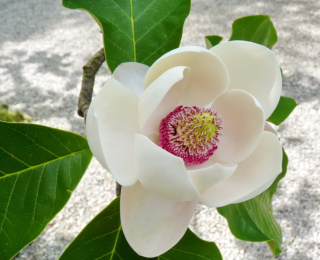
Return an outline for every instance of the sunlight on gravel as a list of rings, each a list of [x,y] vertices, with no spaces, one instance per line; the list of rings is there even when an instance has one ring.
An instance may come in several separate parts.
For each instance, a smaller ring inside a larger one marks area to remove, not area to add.
[[[320,148],[320,112],[319,108],[320,88],[320,70],[319,66],[320,42],[320,2],[316,0],[293,1],[289,0],[278,1],[230,0],[193,0],[191,15],[187,19],[181,45],[199,45],[205,47],[204,35],[222,35],[226,42],[230,35],[232,22],[237,18],[247,15],[258,14],[269,14],[278,32],[278,43],[273,47],[283,71],[283,95],[292,97],[300,104],[291,115],[277,130],[290,160],[287,175],[281,182],[273,203],[275,215],[283,231],[283,253],[276,259],[283,260],[299,260],[320,259],[320,164],[319,160]],[[77,98],[80,88],[82,72],[82,67],[90,57],[102,47],[102,36],[98,26],[87,12],[64,9],[60,1],[12,0],[0,0],[0,101],[31,116],[34,123],[45,125],[86,135],[83,120],[77,116]],[[41,260],[55,260],[88,222],[115,198],[115,183],[111,175],[93,159],[87,172],[65,208],[53,219],[41,236],[18,255],[16,259]],[[198,204],[195,216],[190,225],[191,229],[204,239],[216,242],[225,260],[237,260],[274,259],[266,243],[251,243],[235,239],[229,230],[225,219],[214,210]],[[100,89],[104,82],[111,77],[105,63],[97,75],[95,93]]]

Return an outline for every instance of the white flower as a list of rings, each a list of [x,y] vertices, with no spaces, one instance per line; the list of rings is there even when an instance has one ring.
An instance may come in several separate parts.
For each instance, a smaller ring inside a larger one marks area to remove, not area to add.
[[[265,121],[273,112],[279,100],[282,86],[280,68],[273,52],[265,47],[254,43],[242,41],[232,41],[215,46],[209,50],[196,46],[178,48],[162,56],[150,67],[137,63],[129,63],[121,64],[95,98],[90,106],[87,119],[87,135],[91,150],[100,163],[113,174],[118,183],[122,184],[121,207],[121,220],[124,233],[128,242],[137,253],[146,257],[153,257],[164,253],[177,243],[185,233],[198,201],[210,207],[218,207],[241,202],[253,198],[268,188],[281,171],[282,151],[280,143],[276,135],[269,130],[269,126]],[[160,122],[167,123],[167,128],[162,133],[169,144],[167,148],[159,138]],[[167,116],[179,106],[188,107],[174,118]],[[199,156],[195,159],[187,159],[180,154]],[[191,112],[193,116],[187,125],[185,120]],[[190,111],[195,106],[195,112]]]

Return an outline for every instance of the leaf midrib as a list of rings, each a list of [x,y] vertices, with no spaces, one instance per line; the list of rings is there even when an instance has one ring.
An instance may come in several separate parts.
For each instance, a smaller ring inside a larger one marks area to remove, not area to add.
[[[17,172],[9,173],[1,177],[0,176],[0,180],[5,178],[11,176],[18,174],[18,175],[28,170],[34,169],[41,166],[44,166],[53,162],[61,160],[75,155],[81,153],[85,151],[90,150],[89,148],[87,149],[79,150],[75,152],[70,153],[64,156],[58,157],[52,160],[44,162],[44,163],[39,164],[32,166],[29,167]]]
[[[251,223],[255,226],[250,225],[248,218],[244,218],[246,217],[244,216],[240,207],[238,204],[235,204],[240,216],[241,216],[242,220],[246,223],[247,226],[251,228],[251,231],[252,229],[254,233],[255,232],[257,231],[254,231],[254,227],[259,232],[266,237],[270,239],[269,236],[268,236],[265,234],[264,233],[260,228],[260,227],[257,226],[255,222],[251,217],[249,213],[250,220],[252,221]]]
[[[131,15],[130,20],[131,18],[132,34],[133,48],[133,52],[134,56],[133,58],[135,63],[137,61],[136,54],[136,48],[135,31],[135,20],[133,16],[133,0],[130,0],[130,7]]]

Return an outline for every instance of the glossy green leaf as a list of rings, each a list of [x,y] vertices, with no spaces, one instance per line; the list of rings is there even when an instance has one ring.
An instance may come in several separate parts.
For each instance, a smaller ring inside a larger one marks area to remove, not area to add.
[[[174,260],[178,259],[189,260],[223,260],[222,256],[218,248],[214,242],[210,242],[202,240],[195,235],[189,228],[183,238],[173,248],[157,258],[155,259],[164,260]]]
[[[223,37],[216,35],[209,35],[211,36],[206,36],[205,39],[207,49],[209,49],[216,45],[220,43],[223,38]]]
[[[296,103],[294,99],[287,97],[285,97],[281,96],[280,100],[276,108],[272,114],[268,119],[268,121],[276,125],[278,125],[282,123],[291,113],[298,104]]]
[[[232,33],[230,41],[237,40],[242,40],[254,42],[265,46],[271,49],[277,41],[277,34],[272,22],[271,21],[269,16],[265,15],[255,15],[251,16],[248,16],[240,18],[234,21],[232,28]]]
[[[239,239],[254,242],[259,242],[266,241],[271,250],[275,256],[279,255],[282,252],[280,247],[282,242],[282,233],[279,225],[276,221],[273,215],[272,202],[272,196],[276,191],[278,183],[285,175],[287,170],[288,159],[283,149],[282,172],[267,190],[256,197],[250,200],[241,203],[228,205],[228,206],[218,208],[218,212],[227,219],[232,234]]]
[[[38,125],[0,122],[0,240],[0,260],[6,260],[10,259],[24,247],[38,237],[47,225],[59,211],[63,208],[81,179],[91,159],[92,155],[85,138],[76,134]]]
[[[87,260],[100,260],[104,259],[109,260],[133,260],[150,259],[140,256],[132,250],[126,240],[121,227],[120,218],[120,197],[118,197],[94,218],[81,232],[69,246],[58,260],[72,260],[76,259]],[[220,253],[215,243],[202,240],[189,230],[188,229],[183,238],[173,248],[162,255],[151,259],[155,260],[175,260],[179,259],[190,260],[223,260]]]
[[[139,1],[127,0],[94,0],[90,1],[84,0],[63,0],[63,5],[68,8],[75,9],[83,9],[88,11],[96,20],[102,29],[107,63],[112,73],[119,64],[126,62],[137,62],[150,65],[161,56],[167,52],[179,46],[182,35],[183,24],[190,11],[191,4],[191,0],[143,0]]]

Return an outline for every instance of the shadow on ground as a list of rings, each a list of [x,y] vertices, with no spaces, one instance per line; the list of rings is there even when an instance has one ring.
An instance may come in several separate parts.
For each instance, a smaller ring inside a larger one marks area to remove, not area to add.
[[[82,41],[73,48],[79,48],[80,59],[75,63],[75,52],[66,50],[58,54],[52,49],[44,50],[35,48],[23,49],[21,44],[30,40],[40,39],[46,35],[48,42],[52,41],[68,46],[70,39],[66,35],[50,34],[64,27],[79,30],[79,34],[83,33],[82,29],[88,22],[88,16],[85,12],[65,9],[61,5],[61,1],[38,0],[0,0],[0,87],[0,100],[9,105],[20,104],[34,120],[38,120],[54,118],[65,118],[73,131],[84,134],[84,122],[75,115],[78,94],[77,89],[81,81],[82,67],[87,60],[95,53],[91,49],[83,47],[83,44],[92,45],[91,39],[74,38],[75,41]],[[283,94],[294,98],[300,103],[312,102],[320,99],[320,80],[317,75],[320,50],[315,48],[318,44],[320,32],[320,14],[318,1],[303,0],[297,1],[271,0],[263,1],[245,0],[241,1],[235,0],[223,1],[193,0],[191,15],[187,20],[182,45],[198,45],[205,46],[203,36],[216,34],[223,36],[225,40],[230,37],[232,21],[245,15],[260,14],[269,14],[278,32],[279,40],[274,50],[279,58],[284,73],[283,84]],[[284,204],[274,209],[276,218],[281,222],[286,220],[286,224],[293,241],[286,241],[287,247],[297,238],[303,238],[305,233],[301,230],[312,230],[314,224],[308,213],[319,206],[319,198],[316,193],[311,192],[314,187],[307,180],[301,181],[297,192],[287,199],[293,204]],[[259,259],[268,248],[259,244],[253,246],[241,241],[235,241],[239,248],[244,248],[249,258]],[[302,145],[304,141],[301,137],[289,137],[285,141],[294,146]],[[294,259],[310,259],[304,251],[295,254]],[[98,74],[97,78],[104,76],[109,73],[105,64]],[[287,249],[283,247],[284,253],[276,259],[286,259]],[[275,198],[281,198],[282,194],[280,189]],[[279,131],[285,131],[286,125],[280,127]],[[307,242],[301,242],[302,246],[308,246]],[[96,29],[92,29],[92,35],[96,34]],[[10,91],[5,87],[10,83]],[[301,222],[293,221],[298,218]]]

